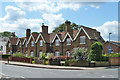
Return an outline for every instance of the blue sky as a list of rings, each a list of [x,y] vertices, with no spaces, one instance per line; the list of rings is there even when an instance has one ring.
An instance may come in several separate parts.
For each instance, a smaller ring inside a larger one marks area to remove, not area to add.
[[[21,37],[25,36],[25,29],[29,28],[33,30],[31,31],[35,31],[39,32],[41,31],[41,27],[40,27],[43,22],[47,25],[49,26],[49,32],[52,32],[53,29],[61,24],[65,22],[65,20],[70,20],[70,21],[78,24],[79,25],[84,25],[89,27],[94,28],[101,32],[101,34],[105,40],[108,40],[108,36],[109,32],[112,32],[111,39],[114,40],[118,40],[118,24],[118,2],[90,2],[86,3],[76,2],[51,2],[47,0],[44,1],[46,2],[15,2],[2,2],[2,15],[0,18],[0,24],[3,26],[0,26],[0,32],[7,31],[16,32],[17,36]]]

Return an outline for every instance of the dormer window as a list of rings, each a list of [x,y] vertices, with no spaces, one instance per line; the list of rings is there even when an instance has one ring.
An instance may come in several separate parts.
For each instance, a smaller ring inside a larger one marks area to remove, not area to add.
[[[59,40],[57,38],[55,42],[56,46],[59,46]]]
[[[80,44],[86,44],[85,39],[87,38],[84,36],[80,36]]]
[[[8,45],[9,49],[11,47],[11,43],[9,43]]]
[[[31,47],[33,47],[34,46],[34,42],[32,40],[31,42]]]
[[[21,47],[21,43],[20,42],[19,47]]]
[[[40,40],[40,46],[43,46],[43,40]]]
[[[67,45],[71,45],[71,42],[70,38],[67,38],[66,43]]]

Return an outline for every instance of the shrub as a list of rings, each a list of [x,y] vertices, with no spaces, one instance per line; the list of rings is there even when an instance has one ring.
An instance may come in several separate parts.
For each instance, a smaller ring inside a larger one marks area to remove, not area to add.
[[[112,52],[111,57],[120,57],[120,53],[113,53]]]
[[[85,48],[76,48],[75,50],[74,48],[74,52],[73,55],[76,60],[76,57],[80,58],[79,59],[79,60],[83,60],[83,56],[84,58],[87,52],[87,49]]]
[[[91,49],[89,55],[89,60],[92,61],[100,61],[102,58],[102,52],[103,48],[101,43],[99,42],[95,42],[95,43],[91,45]]]
[[[26,57],[28,58],[32,58],[33,59],[35,57],[31,56]]]
[[[53,53],[51,53],[48,55],[48,59],[52,58],[53,57]]]
[[[21,53],[16,53],[15,52],[14,57],[18,57],[23,58],[26,56]]]
[[[46,54],[44,53],[41,54],[41,59],[45,59],[46,58]]]

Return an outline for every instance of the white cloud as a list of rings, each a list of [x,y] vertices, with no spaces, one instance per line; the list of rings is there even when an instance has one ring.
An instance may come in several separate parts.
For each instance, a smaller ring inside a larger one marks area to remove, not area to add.
[[[41,27],[40,29],[41,23],[43,23],[43,20],[41,19],[26,19],[25,16],[25,12],[18,8],[11,6],[6,6],[5,10],[7,11],[7,15],[5,17],[1,18],[0,19],[0,26],[1,24],[0,28],[0,32],[6,31],[15,32],[16,32],[16,34],[20,37],[21,36],[25,36],[25,30],[28,28],[32,29],[32,31],[36,31],[40,32]]]
[[[101,7],[97,5],[90,5],[90,7],[97,8],[97,9]]]
[[[5,11],[6,9],[7,15],[3,18],[7,21],[11,21],[9,22],[14,21],[15,21],[19,19],[21,19],[25,17],[25,12],[18,8],[11,6],[6,6]]]
[[[62,14],[54,15],[56,14],[44,14],[42,15],[44,19],[48,24],[49,25],[49,29],[50,31],[48,32],[53,32],[51,31],[55,28],[53,27],[58,27],[59,25],[59,24],[63,23],[64,19],[63,17],[62,19]]]
[[[117,42],[118,38],[118,22],[116,21],[109,21],[105,22],[102,26],[98,27],[93,27],[95,28],[99,31],[100,31],[102,36],[105,40],[109,40],[109,33],[111,32],[112,33],[111,36],[111,40],[116,40]]]

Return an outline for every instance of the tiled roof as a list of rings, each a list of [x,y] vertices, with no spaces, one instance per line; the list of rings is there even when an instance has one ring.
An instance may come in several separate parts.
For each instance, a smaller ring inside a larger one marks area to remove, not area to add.
[[[32,33],[32,35],[36,42],[36,40],[39,34],[37,33]]]
[[[50,43],[50,34],[43,33],[41,32],[42,35],[46,43]]]
[[[90,27],[80,26],[84,28],[84,29],[87,33],[91,39],[95,40],[99,40],[103,41],[105,40],[101,37],[100,32],[99,33],[96,29],[88,28]]]
[[[13,38],[15,37],[10,38],[12,37],[9,37],[10,42],[12,45],[16,45],[18,40],[18,38]]]

